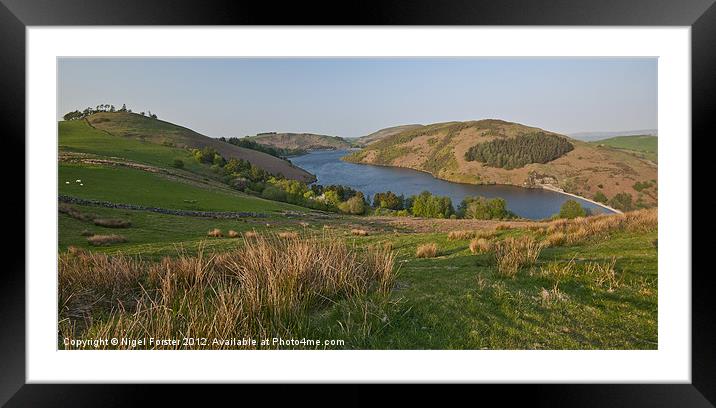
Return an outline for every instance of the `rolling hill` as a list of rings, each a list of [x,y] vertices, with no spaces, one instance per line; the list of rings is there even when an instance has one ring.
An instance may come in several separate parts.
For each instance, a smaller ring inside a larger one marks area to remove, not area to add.
[[[143,116],[139,114],[124,112],[101,112],[90,115],[87,119],[87,123],[94,128],[106,132],[111,135],[128,139],[135,139],[141,141],[169,147],[184,148],[197,148],[210,147],[216,149],[221,155],[227,159],[233,158],[246,160],[254,165],[274,174],[282,174],[287,178],[307,182],[313,181],[315,177],[309,173],[283,160],[265,153],[233,145],[198,133],[190,129],[164,121]]]
[[[278,133],[273,132],[269,133],[264,133],[248,137],[251,140],[260,144],[282,149],[287,149],[300,151],[315,150],[334,150],[347,149],[353,146],[351,143],[340,137],[306,133]]]
[[[424,126],[419,124],[411,124],[409,125],[405,125],[397,126],[381,129],[368,135],[363,136],[355,139],[356,144],[360,146],[365,146],[385,138],[401,132],[419,128]]]
[[[209,166],[200,163],[185,149],[148,142],[129,137],[118,137],[91,127],[85,120],[59,121],[58,132],[59,138],[58,189],[60,194],[74,197],[179,210],[268,212],[287,210],[301,210],[300,207],[263,199],[240,192],[218,179]],[[175,168],[174,163],[178,159],[184,163],[182,168]]]
[[[651,135],[630,135],[628,136],[619,136],[591,142],[592,143],[601,147],[607,146],[630,153],[636,156],[652,161],[656,163],[658,160],[658,137]]]
[[[657,169],[656,165],[623,151],[608,147],[590,144],[537,128],[499,120],[488,119],[478,121],[438,123],[395,133],[368,145],[362,150],[346,156],[343,160],[358,163],[403,167],[431,173],[435,177],[451,181],[474,184],[504,184],[531,187],[556,188],[588,198],[593,198],[599,193],[609,199],[620,193],[630,194],[634,205],[655,206],[657,199]],[[466,158],[468,151],[476,154]]]

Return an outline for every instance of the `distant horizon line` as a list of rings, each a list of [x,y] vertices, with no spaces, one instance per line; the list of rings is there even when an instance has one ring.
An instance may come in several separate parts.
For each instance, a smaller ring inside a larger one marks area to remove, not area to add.
[[[559,132],[546,128],[517,121],[512,121],[493,117],[493,118],[454,120],[433,122],[426,125],[422,123],[406,123],[382,127],[364,135],[356,136],[339,136],[335,134],[319,133],[308,131],[280,131],[276,130],[256,132],[255,134],[246,134],[242,136],[216,136],[204,135],[213,138],[227,138],[234,137],[241,138],[272,134],[310,134],[323,136],[336,137],[347,139],[357,139],[377,132],[386,129],[404,126],[411,126],[415,125],[422,126],[427,126],[446,123],[479,121],[488,120],[497,120],[531,127],[535,127],[552,132],[561,134],[572,137],[577,136],[593,136],[605,134],[614,135],[622,134],[624,136],[644,134],[638,132],[654,132],[653,136],[658,136],[658,128],[649,128],[649,127],[624,130],[594,130],[574,132]],[[193,131],[200,133],[187,125],[179,124],[175,122],[171,122],[160,117],[156,119],[184,127]],[[101,111],[101,113],[117,113],[122,111]],[[143,116],[141,112],[129,111],[131,113]],[[62,115],[59,120],[62,121]]]

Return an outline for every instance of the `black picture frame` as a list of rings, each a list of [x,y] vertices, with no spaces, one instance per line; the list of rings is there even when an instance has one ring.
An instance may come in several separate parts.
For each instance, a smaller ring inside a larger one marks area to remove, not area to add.
[[[2,102],[0,121],[3,125],[2,139],[12,156],[20,158],[25,151],[25,30],[26,26],[107,25],[338,25],[443,25],[682,26],[691,26],[692,85],[692,134],[708,138],[707,128],[716,114],[716,8],[713,0],[609,0],[605,1],[571,0],[506,0],[486,2],[458,1],[385,1],[373,4],[360,2],[300,2],[281,4],[270,2],[208,1],[201,2],[162,0],[87,1],[79,0],[0,0],[0,98]],[[690,384],[508,385],[480,386],[479,399],[486,402],[496,395],[502,404],[521,401],[533,405],[568,406],[714,406],[716,402],[716,322],[710,315],[716,307],[710,284],[711,267],[692,272],[692,380]],[[19,225],[12,233],[14,241],[6,249],[6,261],[0,286],[0,403],[15,406],[80,405],[132,405],[146,401],[148,387],[143,385],[45,385],[25,384],[25,243],[31,244],[30,237],[18,238]],[[25,209],[25,180],[14,176],[8,181],[16,197],[11,201],[13,218],[19,223],[19,213],[32,217]],[[344,386],[338,389],[347,402],[369,403],[374,400],[374,393]],[[408,397],[424,399],[437,394],[423,387],[409,392],[399,392],[380,398],[381,402],[405,401]],[[272,406],[280,398],[301,399],[292,388],[283,392],[272,391]],[[187,404],[194,399],[206,401],[202,391],[179,394]],[[440,393],[442,404],[448,404],[457,394]],[[174,395],[164,388],[160,392]]]

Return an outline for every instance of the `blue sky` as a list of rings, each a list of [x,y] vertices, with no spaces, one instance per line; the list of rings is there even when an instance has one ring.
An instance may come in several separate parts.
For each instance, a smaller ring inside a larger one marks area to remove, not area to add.
[[[657,58],[299,58],[174,59],[158,58],[64,58],[58,60],[58,120],[65,112],[105,103],[120,106],[125,103],[136,112],[150,110],[162,119],[185,126],[212,137],[253,135],[259,132],[308,132],[349,137],[361,136],[382,128],[404,124],[495,118],[516,122],[562,133],[593,131],[614,131],[657,128]]]

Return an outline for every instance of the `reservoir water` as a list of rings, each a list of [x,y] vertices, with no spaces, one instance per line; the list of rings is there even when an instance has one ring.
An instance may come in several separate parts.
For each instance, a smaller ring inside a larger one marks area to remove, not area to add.
[[[341,184],[363,192],[372,201],[374,193],[389,191],[407,197],[427,190],[433,194],[450,197],[456,208],[465,196],[481,196],[489,198],[499,197],[506,200],[508,209],[522,217],[532,219],[543,219],[558,213],[562,204],[569,199],[576,199],[583,207],[588,208],[594,213],[612,211],[589,202],[544,189],[534,189],[503,185],[475,185],[450,182],[434,178],[429,174],[411,169],[357,164],[342,161],[339,159],[350,152],[345,150],[314,151],[304,155],[291,157],[292,163],[316,175],[318,184],[324,185]]]

